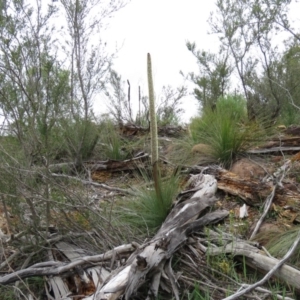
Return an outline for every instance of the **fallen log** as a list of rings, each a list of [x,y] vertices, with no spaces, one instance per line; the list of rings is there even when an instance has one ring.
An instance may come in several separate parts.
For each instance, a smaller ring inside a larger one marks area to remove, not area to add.
[[[134,124],[121,124],[119,128],[121,135],[128,137],[139,136],[145,135],[149,133],[150,131],[150,127],[145,128],[145,127],[138,126]],[[187,133],[187,128],[184,128],[181,126],[165,125],[167,126],[159,126],[158,129],[158,134],[159,136],[178,137],[183,135]]]
[[[254,246],[247,241],[239,240],[231,236],[231,241],[227,241],[230,238],[228,234],[225,234],[227,242],[225,246],[218,247],[214,248],[206,248],[206,253],[212,256],[219,255],[230,254],[236,257],[243,257],[247,265],[261,272],[262,273],[266,273],[273,269],[281,261],[273,257],[269,257],[264,254],[259,248]],[[299,293],[300,289],[300,271],[286,264],[279,267],[273,275],[273,276],[284,281],[289,285],[294,287]],[[209,236],[216,240],[221,240],[225,237],[215,232],[216,231],[209,230]]]
[[[150,157],[149,154],[141,152],[136,156],[133,158],[125,160],[122,161],[109,159],[105,161],[93,161],[85,162],[84,165],[93,172],[98,171],[104,171],[117,172],[124,171],[137,170],[139,166],[144,168],[144,164],[141,164],[142,162],[149,161]]]
[[[116,299],[121,295],[125,294],[125,299],[130,299],[131,295],[135,293],[141,284],[145,282],[146,278],[152,280],[148,295],[156,297],[158,292],[159,283],[161,278],[162,271],[168,261],[172,256],[185,242],[190,234],[199,230],[209,224],[213,224],[222,220],[228,215],[228,211],[216,211],[211,213],[207,213],[206,209],[212,206],[217,200],[214,195],[217,189],[217,183],[213,176],[200,174],[199,177],[198,191],[189,199],[183,202],[179,202],[173,209],[159,231],[151,241],[144,245],[134,253],[123,268],[93,295],[85,299],[103,300],[105,299],[109,300]],[[179,297],[173,287],[173,290],[177,300]],[[198,215],[204,215],[198,219]]]
[[[145,162],[149,161],[150,157],[148,153],[140,152],[135,157],[125,160],[118,160],[108,159],[104,161],[87,161],[83,162],[83,167],[91,172],[102,171],[117,172],[135,170],[140,166],[143,167]],[[76,173],[77,167],[74,162],[64,162],[66,163],[49,164],[48,169],[44,166],[36,167],[34,171],[41,174],[46,171],[53,173],[66,174],[72,174]]]
[[[232,195],[237,196],[243,200],[247,204],[251,206],[261,206],[264,201],[273,190],[273,181],[267,182],[253,179],[249,180],[242,179],[235,174],[222,168],[217,169],[206,169],[205,173],[206,172],[215,176],[218,181],[218,189],[222,190],[227,193]],[[276,193],[274,197],[274,203],[279,205],[279,203],[281,207],[287,206],[296,211],[300,209],[300,194],[296,192],[282,186],[278,186],[276,189]]]
[[[281,147],[265,148],[253,149],[246,151],[249,154],[265,154],[274,153],[291,152],[296,152],[300,151],[300,147],[299,146],[295,146],[289,147],[279,146]]]

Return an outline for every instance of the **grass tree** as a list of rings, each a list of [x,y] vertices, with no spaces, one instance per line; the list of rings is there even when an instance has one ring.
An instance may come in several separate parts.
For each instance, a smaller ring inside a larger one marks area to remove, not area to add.
[[[264,130],[261,129],[258,123],[247,121],[247,115],[246,102],[242,97],[229,95],[218,99],[215,110],[209,108],[204,111],[201,117],[194,118],[192,121],[190,126],[191,134],[194,143],[202,143],[208,146],[210,149],[207,154],[212,160],[220,163],[225,167],[230,167],[233,161],[248,148],[256,144],[264,135]]]
[[[151,160],[152,178],[149,178],[148,173],[142,170],[140,172],[146,185],[140,187],[137,192],[138,198],[136,199],[131,199],[121,211],[121,219],[138,229],[145,229],[149,233],[158,228],[162,224],[169,212],[173,201],[178,192],[179,184],[179,178],[178,174],[173,175],[162,176],[160,168],[158,148],[158,141],[157,126],[155,102],[155,98],[153,84],[151,57],[148,52],[147,59],[147,71],[148,77],[149,99],[150,124],[151,144]],[[148,188],[154,186],[154,188]]]

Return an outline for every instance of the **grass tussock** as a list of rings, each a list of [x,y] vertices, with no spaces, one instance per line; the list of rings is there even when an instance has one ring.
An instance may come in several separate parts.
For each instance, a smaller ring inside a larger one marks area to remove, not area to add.
[[[122,218],[125,222],[130,224],[135,227],[140,228],[144,228],[150,233],[156,231],[164,221],[170,211],[173,201],[174,201],[179,190],[179,175],[171,175],[169,178],[160,179],[160,183],[161,197],[158,197],[154,188],[153,183],[149,179],[144,176],[145,185],[138,189],[138,198],[133,199],[126,203],[126,207],[123,211]]]
[[[278,258],[282,258],[288,251],[291,247],[298,235],[299,234],[300,226],[296,226],[296,227],[284,232],[271,235],[271,237],[268,242],[266,246],[271,255]],[[292,256],[290,260],[290,262],[298,267],[300,267],[300,246],[299,244],[296,250]]]
[[[100,128],[100,135],[99,142],[97,146],[97,152],[99,156],[100,154],[100,159],[105,159],[122,160],[127,159],[129,155],[126,150],[127,142],[122,139],[118,130],[114,122],[109,119],[105,119],[101,121]]]
[[[194,144],[202,143],[210,146],[211,150],[207,155],[209,157],[220,163],[225,167],[229,167],[233,161],[237,156],[257,143],[262,135],[263,131],[258,123],[252,123],[247,121],[247,117],[246,102],[240,97],[227,96],[219,99],[215,109],[205,109],[201,117],[194,118],[191,123],[190,127],[191,135]]]

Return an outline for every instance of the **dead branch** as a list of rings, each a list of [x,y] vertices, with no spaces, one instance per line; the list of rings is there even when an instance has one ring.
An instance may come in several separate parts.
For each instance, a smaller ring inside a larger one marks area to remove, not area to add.
[[[300,272],[297,270],[290,267],[286,265],[285,264],[291,256],[296,249],[300,241],[300,230],[298,234],[298,235],[291,248],[290,249],[283,258],[274,265],[275,264],[272,264],[273,266],[271,270],[264,276],[264,278],[252,285],[250,285],[244,289],[228,297],[224,298],[224,300],[232,300],[237,299],[241,296],[251,291],[257,287],[262,285],[272,277],[275,273],[280,277],[286,281],[294,286],[299,290],[300,286],[298,278],[300,278]],[[288,279],[290,280],[286,280],[286,276],[282,277],[282,276],[285,271],[285,269],[293,269],[293,270],[292,274],[288,274],[290,275]],[[290,278],[290,276],[294,276],[297,275],[296,277]],[[291,284],[291,279],[293,279],[293,283],[292,283]],[[294,283],[294,282],[298,284],[295,286]],[[297,282],[295,282],[295,279],[296,279]]]
[[[264,209],[263,213],[257,223],[251,235],[250,240],[256,235],[264,219],[269,211],[270,208],[274,197],[275,196],[275,192],[277,187],[277,183],[273,188],[271,193],[267,198],[264,205]]]
[[[216,223],[228,216],[228,211],[217,211],[205,214],[198,220],[199,215],[205,213],[207,208],[213,205],[217,200],[214,195],[217,188],[217,183],[213,176],[200,174],[198,177],[198,184],[196,185],[199,190],[188,200],[179,203],[174,207],[164,223],[153,239],[138,250],[129,258],[126,266],[122,269],[92,296],[85,299],[93,299],[97,300],[108,299],[116,299],[121,295],[125,294],[125,299],[130,299],[131,295],[135,293],[140,285],[148,278],[152,282],[148,296],[157,296],[159,284],[162,272],[166,263],[178,249],[182,247],[190,234],[200,230],[206,225]]]
[[[226,245],[221,247],[206,248],[202,246],[202,250],[203,250],[211,256],[218,255],[231,254],[236,257],[243,256],[245,259],[246,264],[262,272],[267,272],[268,277],[267,280],[272,276],[274,276],[285,281],[288,284],[294,287],[296,290],[300,291],[300,283],[298,279],[300,276],[300,271],[292,267],[285,264],[288,259],[292,254],[298,244],[300,240],[300,230],[298,236],[294,243],[294,244],[282,260],[279,260],[275,258],[266,256],[262,253],[258,247],[255,247],[253,242],[247,242],[237,238],[225,233],[218,234],[215,231],[209,230],[209,236],[215,241],[219,241],[223,239],[228,239]],[[257,286],[256,284],[254,288],[264,283],[265,281]],[[248,293],[251,290],[247,290]]]
[[[282,187],[282,181],[283,179],[290,167],[290,161],[287,161],[284,165],[279,168],[271,177],[276,180],[276,183],[272,190],[271,194],[268,196],[265,202],[264,206],[264,210],[251,235],[250,240],[256,235],[260,227],[270,208],[274,198],[276,190],[278,186]]]
[[[127,189],[123,189],[115,187],[108,186],[108,185],[91,181],[87,180],[80,179],[80,178],[62,174],[51,173],[51,176],[55,177],[66,178],[70,180],[73,180],[81,182],[84,185],[91,185],[97,187],[98,187],[111,191],[119,192],[123,194],[129,194],[127,195],[137,196],[137,194],[132,191]]]
[[[91,256],[85,256],[75,260],[69,263],[65,263],[56,261],[49,261],[35,264],[30,267],[26,269],[20,270],[0,277],[0,284],[7,284],[26,278],[34,276],[49,276],[60,275],[71,270],[72,269],[79,266],[86,267],[105,261],[110,260],[115,255],[122,255],[126,254],[131,253],[136,249],[132,244],[125,245],[119,246],[103,254]]]
[[[300,151],[300,147],[274,147],[272,148],[258,149],[254,149],[246,151],[249,154],[263,154],[274,153],[291,152],[296,152]]]

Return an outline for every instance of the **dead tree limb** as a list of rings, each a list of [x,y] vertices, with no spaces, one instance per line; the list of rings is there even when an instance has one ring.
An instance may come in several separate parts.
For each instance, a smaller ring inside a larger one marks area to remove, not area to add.
[[[126,253],[131,253],[136,249],[132,244],[128,244],[119,246],[103,254],[91,256],[87,256],[74,260],[70,263],[66,263],[55,261],[49,261],[35,264],[28,268],[11,273],[0,277],[0,284],[7,284],[26,278],[34,276],[49,276],[60,275],[71,270],[72,269],[79,266],[92,266],[96,263],[98,263],[112,259],[113,255],[120,255]]]
[[[224,298],[224,300],[232,300],[237,299],[241,296],[251,291],[257,287],[263,285],[267,281],[274,275],[277,274],[279,277],[299,290],[300,288],[299,277],[300,279],[300,272],[293,268],[286,265],[285,264],[291,256],[296,249],[300,241],[300,230],[298,235],[291,248],[281,260],[274,264],[274,261],[270,262],[269,266],[273,266],[267,274],[259,281],[252,285],[250,285],[244,289],[228,297]],[[266,259],[271,260],[270,257]]]
[[[210,207],[214,205],[217,200],[215,194],[217,187],[217,182],[213,176],[200,174],[193,178],[195,193],[189,198],[179,202],[174,206],[166,220],[152,240],[142,245],[133,253],[131,252],[135,249],[132,244],[126,245],[121,248],[117,248],[104,254],[93,256],[85,256],[71,261],[67,263],[55,261],[39,263],[32,266],[26,269],[17,271],[0,277],[0,284],[7,284],[31,276],[51,276],[60,275],[71,270],[75,270],[79,265],[82,268],[89,268],[96,263],[100,263],[108,259],[113,259],[116,252],[120,256],[125,254],[120,252],[125,250],[127,255],[131,254],[125,265],[118,269],[106,280],[104,284],[100,283],[95,293],[86,299],[100,300],[109,299],[117,299],[120,295],[124,295],[125,299],[129,299],[146,280],[150,280],[151,284],[149,290],[148,296],[157,296],[160,283],[163,278],[165,268],[168,274],[172,274],[171,266],[169,262],[175,252],[179,250],[186,242],[191,234],[203,229],[204,226],[219,222],[228,216],[228,211],[218,210],[213,212],[209,212]],[[178,300],[178,291],[173,277],[173,285],[171,281],[171,287]],[[62,247],[69,251],[67,247]],[[61,247],[65,244],[60,243]]]
[[[225,246],[208,248],[203,246],[201,250],[205,252],[211,256],[218,255],[231,254],[236,257],[244,257],[247,265],[263,273],[267,273],[268,279],[273,276],[285,281],[288,285],[292,286],[298,291],[300,291],[300,283],[298,279],[300,276],[300,271],[292,267],[285,264],[299,243],[300,239],[300,230],[296,240],[291,248],[282,260],[279,260],[275,258],[266,256],[262,252],[258,247],[254,246],[255,243],[241,240],[226,233],[216,233],[215,231],[209,230],[209,237],[214,241],[219,241],[226,238],[227,242]],[[261,285],[262,283],[258,284]]]
[[[247,153],[250,154],[265,154],[274,153],[291,152],[296,152],[300,151],[300,147],[272,147],[274,148],[257,149],[248,150]]]
[[[129,299],[136,292],[139,287],[147,278],[153,280],[148,294],[152,296],[157,296],[158,288],[162,271],[166,263],[178,249],[182,247],[190,234],[200,230],[206,225],[216,223],[228,216],[228,212],[219,210],[211,213],[207,213],[206,209],[214,204],[217,200],[214,195],[217,189],[217,183],[213,176],[200,174],[196,185],[199,190],[189,199],[183,202],[178,203],[173,209],[160,229],[153,239],[134,253],[128,260],[127,265],[123,268],[91,297],[86,299],[102,300],[106,299],[109,300],[116,299],[121,295],[125,294],[125,299]],[[198,219],[199,215],[203,216]]]
[[[112,191],[119,192],[123,194],[127,194],[129,195],[136,196],[138,195],[131,190],[127,189],[123,189],[115,187],[112,187],[102,183],[99,183],[92,181],[80,179],[80,178],[62,174],[51,173],[51,176],[55,177],[64,178],[71,180],[79,181],[80,182],[84,185],[89,185],[102,188],[107,190]]]
[[[273,183],[253,179],[249,180],[242,179],[236,174],[221,168],[208,168],[204,171],[209,174],[214,175],[218,182],[218,189],[222,190],[227,193],[233,195],[237,196],[243,200],[247,204],[251,206],[262,206],[262,199],[266,199],[271,193],[273,188]],[[296,192],[279,185],[276,190],[274,197],[274,203],[280,204],[281,206],[285,206],[285,205],[297,208],[300,202],[300,194]],[[200,169],[195,168],[194,170],[200,172]]]

